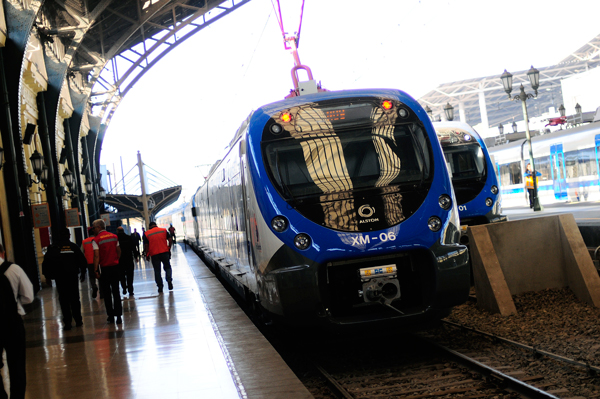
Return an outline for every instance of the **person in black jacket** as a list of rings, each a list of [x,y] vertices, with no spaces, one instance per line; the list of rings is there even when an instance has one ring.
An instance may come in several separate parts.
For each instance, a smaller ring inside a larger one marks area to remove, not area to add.
[[[64,329],[71,330],[71,322],[74,318],[77,327],[83,325],[79,292],[78,274],[81,272],[80,280],[84,282],[87,266],[87,262],[85,257],[78,246],[74,243],[70,241],[70,230],[64,227],[60,232],[60,240],[49,248],[44,258],[43,266],[54,271],[61,309],[63,317]]]
[[[119,259],[119,266],[122,272],[121,283],[124,296],[128,291],[130,296],[133,296],[134,289],[133,288],[134,263],[135,251],[135,246],[133,238],[125,233],[123,227],[119,226],[117,229],[117,235],[119,243],[119,247],[121,248],[121,255]]]

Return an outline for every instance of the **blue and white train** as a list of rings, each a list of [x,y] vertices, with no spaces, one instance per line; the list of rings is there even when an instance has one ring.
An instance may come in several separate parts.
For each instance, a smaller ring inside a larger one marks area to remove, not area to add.
[[[498,179],[489,153],[484,141],[480,136],[469,124],[462,122],[445,121],[432,123],[435,129],[442,147],[450,173],[459,211],[461,226],[464,232],[468,226],[498,222],[507,220],[506,216],[502,214],[502,196],[499,189]]]
[[[237,131],[224,157],[216,164],[185,210],[186,240],[218,274],[222,275],[237,291],[272,318],[295,324],[353,325],[389,321],[404,325],[415,325],[440,318],[467,299],[470,285],[467,248],[459,244],[460,228],[456,200],[440,144],[427,114],[413,98],[398,90],[374,89],[316,93],[295,97],[263,106],[252,113]]]
[[[600,122],[596,122],[558,131],[551,133],[532,137],[532,146],[536,171],[541,173],[538,179],[538,195],[541,204],[561,202],[599,201],[600,197],[599,185],[600,181]],[[529,160],[529,149],[526,140],[522,139],[499,146],[490,147],[490,153],[496,163],[500,180],[504,206],[525,206],[529,203],[525,186],[524,172]]]

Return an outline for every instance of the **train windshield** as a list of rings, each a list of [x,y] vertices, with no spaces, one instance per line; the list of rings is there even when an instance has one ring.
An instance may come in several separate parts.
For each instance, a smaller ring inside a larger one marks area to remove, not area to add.
[[[469,144],[463,144],[447,146],[443,147],[444,154],[452,177],[453,182],[468,180],[481,180],[485,181],[486,177],[486,165],[483,150],[477,142]]]
[[[400,187],[404,185],[419,185],[428,180],[432,174],[430,148],[425,132],[421,125],[416,123],[407,123],[398,125],[388,124],[323,131],[267,142],[264,147],[266,163],[273,181],[287,201],[303,197],[393,186]]]

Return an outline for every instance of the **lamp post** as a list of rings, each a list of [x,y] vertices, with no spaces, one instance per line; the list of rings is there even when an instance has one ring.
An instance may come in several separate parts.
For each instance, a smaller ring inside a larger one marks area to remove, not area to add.
[[[433,112],[429,106],[427,105],[426,104],[425,110],[431,120],[433,120]]]
[[[579,103],[577,103],[575,107],[575,109],[579,122],[581,123],[583,122],[582,113],[582,109]]]
[[[565,117],[566,111],[566,110],[563,104],[562,103],[558,109],[561,117]]]
[[[513,121],[512,125],[513,133],[517,133],[518,129],[516,122]]]
[[[500,136],[502,136],[504,132],[504,126],[500,123],[498,126],[498,128]]]
[[[454,107],[448,103],[443,107],[446,118],[449,121],[453,121],[454,113]]]
[[[526,137],[529,149],[529,161],[533,170],[533,174],[532,178],[534,187],[533,194],[533,207],[534,211],[541,211],[542,208],[539,202],[537,183],[537,172],[535,166],[531,141],[531,137],[529,129],[529,121],[526,103],[527,99],[529,99],[537,97],[539,85],[539,71],[532,66],[530,70],[526,73],[528,77],[535,94],[526,94],[522,83],[520,87],[520,93],[513,97],[511,97],[512,85],[512,77],[514,76],[505,70],[501,77],[504,89],[508,95],[509,99],[516,101],[521,101],[524,118]]]

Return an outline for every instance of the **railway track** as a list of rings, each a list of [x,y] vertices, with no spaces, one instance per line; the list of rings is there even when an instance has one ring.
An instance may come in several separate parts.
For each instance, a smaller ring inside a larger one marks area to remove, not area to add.
[[[395,361],[379,362],[373,358],[357,367],[330,363],[327,367],[322,363],[313,365],[323,377],[336,397],[348,399],[371,398],[412,398],[439,397],[450,398],[454,397],[485,398],[490,397],[554,398],[558,397],[540,388],[548,388],[543,376],[526,376],[521,372],[502,365],[496,368],[485,365],[480,361],[421,338],[413,337],[415,341],[410,343],[411,353],[405,353]]]

